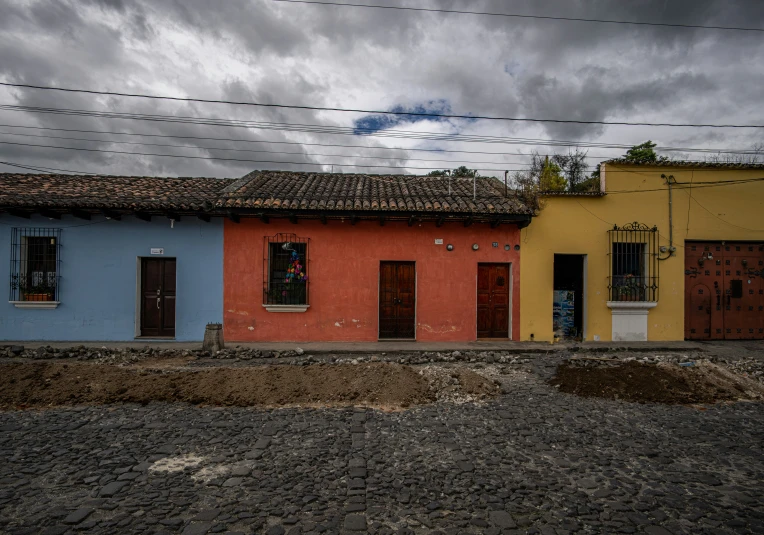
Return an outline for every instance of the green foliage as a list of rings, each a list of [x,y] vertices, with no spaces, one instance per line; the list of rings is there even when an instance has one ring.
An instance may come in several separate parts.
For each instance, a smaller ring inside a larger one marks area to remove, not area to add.
[[[637,163],[648,163],[668,161],[668,158],[664,156],[659,157],[655,151],[656,144],[649,140],[641,144],[636,145],[629,149],[623,159]]]
[[[551,159],[554,163],[558,165],[568,184],[570,191],[577,191],[577,185],[581,182],[587,179],[586,172],[588,168],[586,161],[587,153],[577,150],[565,154],[554,154]]]
[[[570,191],[577,192],[596,192],[600,190],[600,180],[599,176],[595,176],[592,172],[592,176],[576,184]]]
[[[539,182],[540,190],[544,192],[561,192],[566,190],[568,186],[568,182],[562,174],[562,170],[559,165],[550,161],[547,156],[539,177]]]
[[[425,176],[431,176],[435,177],[440,176],[449,176],[457,178],[473,178],[479,176],[478,171],[469,169],[465,166],[461,166],[457,168],[452,170],[438,170],[430,172]]]

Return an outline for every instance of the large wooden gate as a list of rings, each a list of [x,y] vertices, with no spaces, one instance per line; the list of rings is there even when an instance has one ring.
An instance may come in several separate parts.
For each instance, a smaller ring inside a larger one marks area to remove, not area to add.
[[[685,339],[698,340],[764,339],[764,284],[762,280],[764,272],[764,243],[709,242],[687,242],[685,249]]]

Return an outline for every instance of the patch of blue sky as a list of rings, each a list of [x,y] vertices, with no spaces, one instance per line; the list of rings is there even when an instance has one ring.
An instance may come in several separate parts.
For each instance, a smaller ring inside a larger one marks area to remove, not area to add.
[[[403,115],[371,114],[360,118],[354,121],[354,133],[358,135],[371,134],[383,130],[391,129],[402,125],[411,124],[423,121],[449,122],[448,118],[440,117],[436,114],[446,114],[451,113],[451,107],[449,102],[444,99],[438,99],[411,106],[397,105],[389,109],[390,112],[399,113],[413,113],[418,115]]]

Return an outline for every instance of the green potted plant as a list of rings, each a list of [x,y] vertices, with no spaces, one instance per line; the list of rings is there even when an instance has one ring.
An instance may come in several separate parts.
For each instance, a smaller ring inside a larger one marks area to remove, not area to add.
[[[622,277],[622,282],[615,286],[616,294],[618,298],[618,301],[644,301],[644,296],[645,288],[633,274],[627,274]]]
[[[33,285],[29,284],[26,278],[18,274],[14,274],[11,278],[11,289],[18,292],[18,296],[24,301],[52,301],[55,294],[55,284],[48,282],[43,282]]]
[[[32,286],[25,295],[25,301],[52,301],[55,290],[54,286],[46,283],[42,283],[37,285]]]

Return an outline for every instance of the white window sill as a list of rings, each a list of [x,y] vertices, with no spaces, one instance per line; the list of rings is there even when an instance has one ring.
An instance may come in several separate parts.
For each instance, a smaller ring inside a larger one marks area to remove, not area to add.
[[[58,307],[60,303],[59,301],[8,301],[12,304],[17,308],[28,309],[54,309]]]
[[[269,312],[290,312],[295,313],[306,312],[310,305],[261,305]]]
[[[607,304],[608,308],[615,309],[621,309],[625,310],[634,309],[649,309],[653,308],[657,306],[657,301],[608,301]]]

